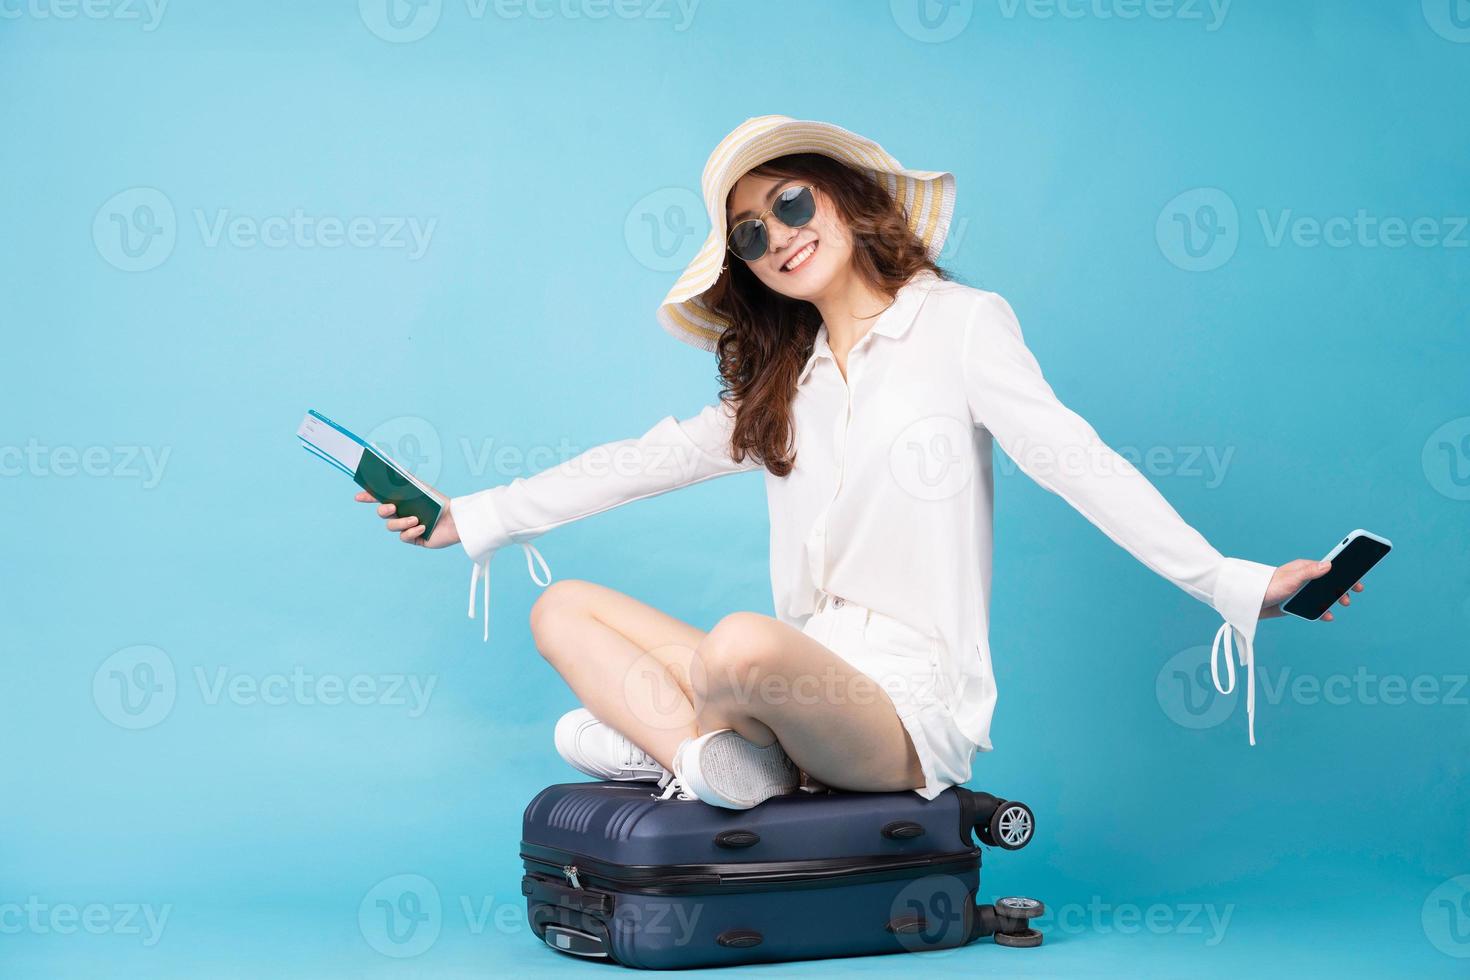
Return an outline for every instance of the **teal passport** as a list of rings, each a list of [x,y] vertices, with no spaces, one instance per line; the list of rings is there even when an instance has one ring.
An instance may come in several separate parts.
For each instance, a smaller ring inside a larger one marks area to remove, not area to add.
[[[424,536],[431,534],[448,501],[377,447],[366,442],[350,431],[311,409],[298,430],[298,436],[305,449],[346,473],[360,486],[380,502],[395,504],[397,516],[415,516],[425,528]]]

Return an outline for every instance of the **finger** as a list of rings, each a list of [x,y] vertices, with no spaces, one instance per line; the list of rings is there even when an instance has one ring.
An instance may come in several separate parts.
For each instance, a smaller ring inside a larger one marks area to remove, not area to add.
[[[1298,587],[1308,581],[1319,578],[1330,570],[1330,563],[1308,559],[1297,559],[1286,566],[1290,576],[1289,580],[1294,582]]]
[[[1321,618],[1322,621],[1333,621],[1333,614],[1330,612],[1325,612]]]
[[[1338,603],[1344,606],[1349,606],[1351,603],[1350,597],[1345,594],[1339,598]]]
[[[377,509],[378,516],[385,518],[393,517],[396,513],[396,505],[390,503],[386,504],[381,504]]]
[[[406,531],[419,523],[419,519],[415,516],[410,515],[406,517],[392,519],[386,522],[386,526],[389,531],[398,532]]]
[[[1364,584],[1360,581],[1354,585],[1352,591],[1359,592],[1364,591]]]
[[[411,543],[421,537],[425,529],[423,525],[418,525],[403,532],[400,536],[401,540]]]
[[[369,503],[376,502],[376,499],[372,495],[365,491],[359,491],[353,496],[356,501]]]

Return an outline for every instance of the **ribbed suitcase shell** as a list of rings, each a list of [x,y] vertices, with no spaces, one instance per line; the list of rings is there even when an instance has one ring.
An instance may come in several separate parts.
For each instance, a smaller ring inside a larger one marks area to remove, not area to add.
[[[521,850],[529,917],[537,935],[566,952],[610,958],[629,967],[659,969],[911,951],[959,946],[977,936],[976,901],[981,853],[972,836],[978,800],[996,798],[952,787],[930,802],[914,793],[793,793],[740,812],[692,801],[658,800],[651,783],[586,782],[552,785],[532,799],[524,814]]]

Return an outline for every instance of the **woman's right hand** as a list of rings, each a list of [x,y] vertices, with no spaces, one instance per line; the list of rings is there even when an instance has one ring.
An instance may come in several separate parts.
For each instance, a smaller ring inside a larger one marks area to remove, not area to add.
[[[1269,584],[1263,600],[1263,606],[1260,619],[1276,618],[1286,615],[1280,605],[1297,592],[1305,583],[1327,574],[1331,567],[1331,562],[1325,560],[1297,559],[1277,568]],[[1336,602],[1345,607],[1351,605],[1351,599],[1346,592]],[[1350,592],[1360,593],[1365,589],[1360,580],[1351,587]],[[1320,616],[1322,621],[1334,621],[1333,613],[1329,611]]]
[[[425,540],[424,528],[416,516],[397,517],[395,504],[389,503],[378,503],[377,515],[384,519],[387,530],[398,534],[401,540],[410,544],[436,549],[452,546],[460,541],[451,509],[446,503],[431,535]],[[366,503],[377,503],[377,499],[365,491],[360,491],[353,497],[356,501]]]

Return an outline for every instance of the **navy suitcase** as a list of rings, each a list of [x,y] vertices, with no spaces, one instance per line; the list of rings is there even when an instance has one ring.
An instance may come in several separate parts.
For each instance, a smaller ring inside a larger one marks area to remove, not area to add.
[[[658,800],[651,783],[584,782],[553,785],[539,793],[525,809],[521,847],[528,917],[535,934],[555,951],[639,968],[664,969],[928,950],[960,946],[987,935],[1006,946],[1039,946],[1041,937],[1028,921],[1043,912],[1040,902],[1018,897],[977,905],[981,843],[1014,850],[1030,842],[1035,818],[1027,805],[952,786],[930,802],[914,793],[792,793],[740,812],[694,801]]]

